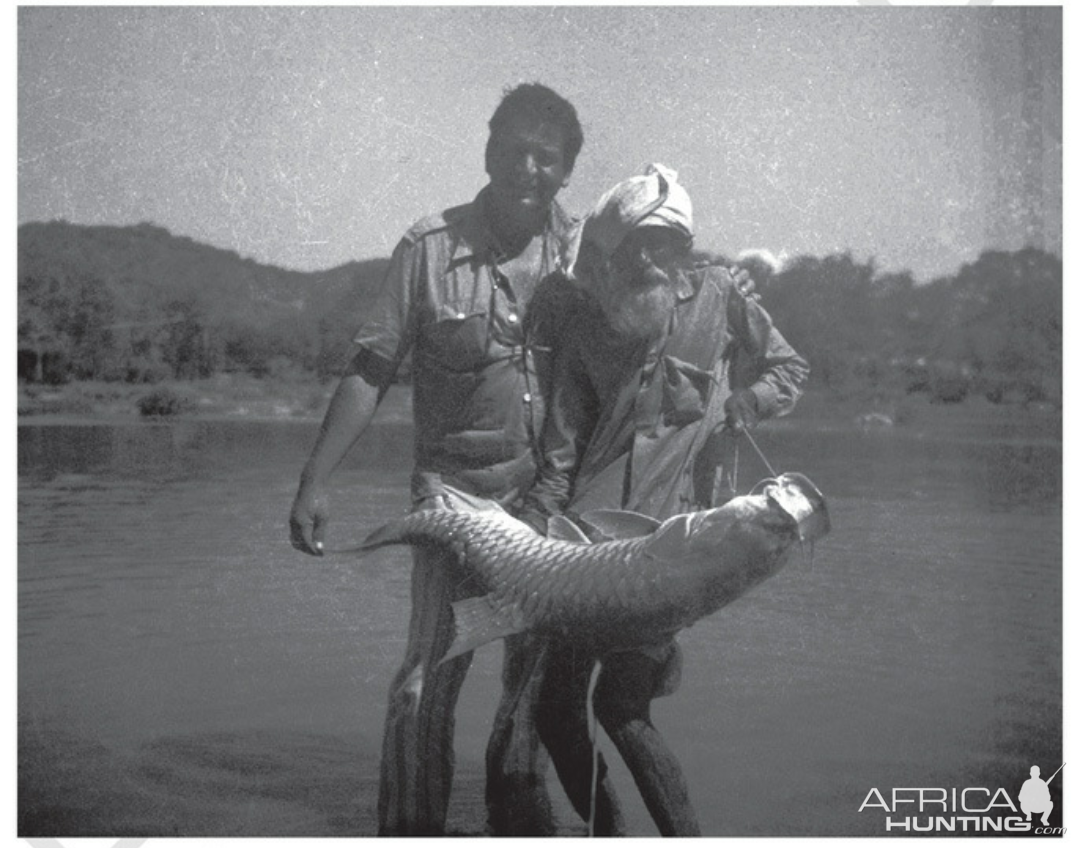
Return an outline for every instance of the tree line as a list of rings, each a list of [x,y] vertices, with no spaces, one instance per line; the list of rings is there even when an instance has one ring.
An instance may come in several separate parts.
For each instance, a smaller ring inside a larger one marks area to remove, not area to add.
[[[884,396],[925,391],[938,401],[957,401],[975,392],[995,401],[1049,401],[1060,405],[1062,392],[1062,262],[1057,257],[1032,247],[1016,251],[986,251],[953,274],[917,285],[910,273],[881,273],[872,261],[856,262],[849,254],[799,258],[768,282],[762,300],[789,341],[809,360],[817,382],[841,391],[876,391]]]
[[[355,324],[383,276],[388,259],[354,262],[325,272],[303,273],[255,263],[236,254],[169,234],[165,229],[146,224],[130,227],[86,227],[56,222],[20,226],[18,250],[18,312],[19,378],[31,382],[61,383],[76,379],[152,383],[168,379],[196,379],[223,372],[243,372],[261,376],[299,371],[325,376],[339,370],[349,347],[348,327]]]
[[[224,372],[326,379],[338,373],[349,355],[349,339],[381,282],[388,259],[354,262],[325,272],[302,273],[260,264],[146,224],[133,227],[87,227],[57,222],[22,225],[19,230],[18,305],[19,377],[28,382],[62,383],[76,379],[152,383],[167,379],[194,379]],[[1029,247],[1018,251],[987,251],[952,275],[918,285],[910,273],[881,272],[872,260],[858,262],[849,253],[798,257],[776,274],[753,271],[763,303],[791,343],[812,364],[812,383],[838,391],[889,394],[924,391],[941,401],[959,400],[975,391],[995,400],[1060,401],[1062,374],[1062,263],[1056,256]]]

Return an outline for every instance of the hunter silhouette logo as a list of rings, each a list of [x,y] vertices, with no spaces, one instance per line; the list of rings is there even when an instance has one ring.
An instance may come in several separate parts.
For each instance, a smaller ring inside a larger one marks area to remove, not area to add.
[[[1039,766],[1030,767],[1030,778],[1022,784],[1018,795],[1012,797],[1004,787],[971,786],[965,787],[895,787],[883,791],[876,787],[871,788],[858,809],[859,813],[878,811],[884,815],[883,827],[886,833],[1027,833],[1035,835],[1065,835],[1065,828],[1049,826],[1049,816],[1054,807],[1048,786],[1064,766],[1064,762],[1047,781],[1041,780]],[[1039,822],[1031,821],[1034,814],[1041,817]]]
[[[1031,766],[1029,779],[1025,781],[1019,792],[1018,798],[1021,809],[1030,822],[1033,814],[1041,814],[1041,824],[1047,827],[1049,815],[1053,808],[1053,803],[1050,796],[1049,784],[1057,774],[1064,766],[1064,762],[1047,781],[1040,780],[1040,768],[1036,765]]]

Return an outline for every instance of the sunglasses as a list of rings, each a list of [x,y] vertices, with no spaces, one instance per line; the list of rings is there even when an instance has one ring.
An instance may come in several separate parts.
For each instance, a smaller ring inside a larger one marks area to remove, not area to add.
[[[636,264],[650,263],[656,266],[664,266],[686,255],[692,247],[693,239],[671,228],[647,226],[638,228],[626,236],[613,255],[612,260],[614,264],[625,266]]]

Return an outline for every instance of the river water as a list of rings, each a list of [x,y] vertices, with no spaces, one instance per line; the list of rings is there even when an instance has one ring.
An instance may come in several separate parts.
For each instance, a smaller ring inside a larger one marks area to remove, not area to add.
[[[18,440],[19,835],[373,835],[378,756],[387,686],[403,652],[409,593],[407,550],[395,548],[368,557],[305,558],[288,546],[285,524],[298,472],[316,433],[312,423],[187,420],[167,423],[130,422],[21,425]],[[834,526],[809,563],[796,556],[785,570],[741,600],[681,634],[686,663],[680,691],[654,704],[654,720],[683,762],[705,835],[884,835],[885,811],[861,806],[871,789],[1003,787],[1014,800],[1033,763],[1048,777],[1062,759],[1062,468],[1060,418],[998,411],[975,423],[931,432],[914,425],[868,432],[795,420],[759,429],[756,441],[775,468],[806,472],[827,496]],[[405,508],[410,431],[399,423],[379,421],[334,478],[331,546],[345,546]],[[457,771],[450,826],[462,834],[483,832],[483,749],[497,697],[501,645],[478,650],[458,708]],[[604,740],[634,835],[656,832],[611,744]],[[567,835],[584,832],[551,778],[557,811]],[[746,488],[765,474],[747,450],[741,471]],[[1065,771],[1050,784],[1058,812]]]

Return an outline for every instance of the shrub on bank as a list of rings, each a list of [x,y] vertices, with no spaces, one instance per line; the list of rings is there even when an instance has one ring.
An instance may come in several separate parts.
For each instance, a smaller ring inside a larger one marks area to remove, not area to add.
[[[164,417],[176,415],[190,410],[193,406],[189,400],[168,388],[161,388],[147,394],[138,399],[137,407],[141,415],[145,417]]]

